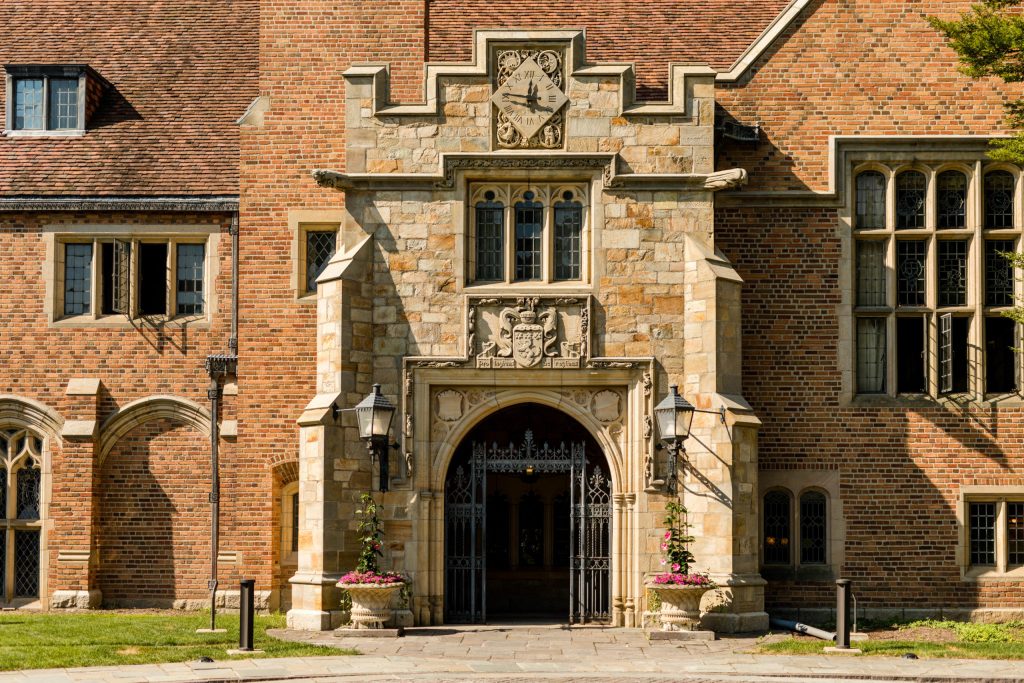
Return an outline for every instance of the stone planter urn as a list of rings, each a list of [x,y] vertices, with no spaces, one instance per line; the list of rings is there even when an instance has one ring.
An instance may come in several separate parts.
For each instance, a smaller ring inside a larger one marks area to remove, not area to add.
[[[385,623],[391,618],[392,612],[390,606],[394,595],[400,591],[405,583],[393,583],[389,584],[344,584],[340,586],[349,592],[352,605],[350,615],[352,627],[358,629],[382,629]]]
[[[659,616],[662,631],[692,631],[699,630],[700,622],[700,605],[703,595],[714,588],[709,585],[650,584],[646,586],[658,595],[661,603]]]

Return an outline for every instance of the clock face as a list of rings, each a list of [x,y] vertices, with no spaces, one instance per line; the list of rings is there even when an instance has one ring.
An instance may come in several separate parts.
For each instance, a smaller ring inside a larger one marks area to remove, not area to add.
[[[493,93],[491,100],[525,138],[530,139],[547,123],[568,100],[566,96],[543,70],[533,58],[527,58],[508,78],[503,85]]]

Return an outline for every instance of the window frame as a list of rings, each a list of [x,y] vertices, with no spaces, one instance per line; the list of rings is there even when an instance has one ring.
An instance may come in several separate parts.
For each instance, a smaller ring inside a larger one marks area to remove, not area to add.
[[[819,485],[810,485],[800,488],[796,494],[788,486],[774,485],[766,488],[760,492],[759,539],[759,563],[763,569],[791,569],[796,571],[809,570],[831,571],[833,560],[833,537],[832,496],[828,490]],[[789,561],[784,563],[776,562],[767,562],[765,558],[765,546],[766,540],[764,511],[766,498],[772,493],[782,493],[787,497],[789,512]],[[824,497],[825,504],[824,519],[825,530],[824,547],[824,562],[806,562],[802,561],[803,549],[801,503],[804,496],[809,493],[816,493]]]
[[[1024,581],[1024,563],[1013,565],[1009,564],[1009,521],[1008,508],[1011,503],[1024,504],[1024,487],[1018,486],[1005,487],[991,486],[966,486],[961,491],[958,518],[960,530],[957,552],[957,558],[961,568],[961,579],[968,581],[984,580],[988,579]],[[995,504],[995,525],[994,529],[995,545],[995,564],[972,564],[971,524],[970,505],[979,503]]]
[[[108,226],[76,226],[70,232],[67,225],[45,227],[49,241],[48,252],[51,276],[47,283],[47,315],[50,324],[56,326],[131,326],[142,320],[165,324],[201,326],[209,323],[216,312],[216,294],[215,287],[220,226],[155,226],[149,230],[135,230],[133,226],[118,230]],[[65,244],[92,244],[90,311],[82,314],[64,315]],[[167,266],[165,284],[166,314],[140,314],[140,279],[139,244],[167,244]],[[129,313],[103,313],[104,292],[107,286],[102,266],[103,246],[116,241],[131,243],[130,263]],[[202,314],[177,314],[177,247],[182,244],[200,245],[204,248]]]
[[[593,277],[592,250],[593,233],[590,180],[549,180],[534,182],[519,180],[496,182],[470,182],[467,196],[465,254],[465,282],[467,288],[508,288],[527,289],[532,287],[577,289],[589,287]],[[542,204],[541,259],[541,276],[537,279],[516,279],[515,256],[515,208],[527,192],[534,192],[533,201]],[[480,280],[476,279],[477,252],[476,206],[490,202],[501,204],[503,217],[502,264],[503,278],[499,280]],[[579,244],[579,265],[580,277],[576,279],[556,279],[556,240],[555,217],[557,205],[566,201],[562,196],[567,192],[573,192],[572,202],[580,203],[581,217]],[[489,192],[494,192],[494,200],[487,200],[484,196]]]
[[[333,232],[335,236],[335,249],[328,261],[336,255],[341,242],[340,226],[332,223],[301,223],[299,227],[298,244],[298,285],[300,298],[307,297],[315,299],[317,294],[317,290],[308,288],[308,237],[309,233],[328,232]]]
[[[1021,170],[1008,164],[987,162],[982,158],[958,161],[926,162],[918,158],[901,162],[895,153],[890,163],[879,162],[877,155],[869,161],[852,161],[845,212],[850,246],[845,250],[847,266],[844,270],[850,317],[843,334],[849,336],[846,394],[850,400],[886,398],[890,399],[1001,400],[1022,395],[1022,358],[1016,358],[1016,392],[988,392],[987,387],[987,354],[985,348],[985,320],[999,315],[1010,306],[986,306],[985,244],[990,240],[1003,239],[1015,240],[1017,252],[1024,250]],[[925,391],[920,393],[901,393],[897,385],[898,367],[896,320],[906,316],[923,318],[926,332],[923,365],[925,372]],[[970,318],[967,346],[968,388],[967,392],[944,392],[940,350],[940,324],[944,314]],[[882,392],[861,391],[860,380],[858,321],[862,318],[885,318],[884,379]],[[925,289],[923,306],[898,305],[897,243],[908,240],[925,242]],[[966,299],[962,305],[940,306],[938,255],[941,242],[966,241]],[[1009,228],[986,228],[984,178],[995,171],[1009,171],[1014,181],[1013,226]],[[925,174],[925,215],[923,228],[900,228],[896,216],[896,178],[907,170]],[[858,263],[861,242],[878,241],[883,242],[884,306],[862,306],[857,295],[862,288]],[[938,228],[938,178],[951,171],[964,174],[967,183],[964,228]],[[885,181],[885,221],[882,227],[858,227],[858,178],[865,173],[881,173]],[[1018,296],[1024,294],[1019,273],[1015,273],[1013,291]],[[1014,340],[1021,344],[1021,330],[1018,324]]]
[[[90,91],[89,82],[92,78],[102,89],[107,83],[86,65],[7,65],[5,67],[6,75],[6,94],[4,135],[10,137],[41,137],[81,136],[85,134],[89,109]],[[15,128],[15,101],[16,83],[21,80],[42,80],[42,128]],[[72,128],[52,128],[50,114],[52,91],[51,80],[77,80],[78,81],[76,126]]]
[[[293,516],[295,509],[292,502],[292,497],[299,495],[300,482],[296,480],[282,485],[278,501],[279,507],[280,533],[280,564],[287,567],[297,566],[298,561],[297,538],[293,538],[296,522]]]

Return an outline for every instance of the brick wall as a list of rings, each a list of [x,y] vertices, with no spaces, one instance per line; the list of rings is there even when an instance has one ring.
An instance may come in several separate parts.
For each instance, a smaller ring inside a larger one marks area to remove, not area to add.
[[[98,543],[101,562],[98,574],[98,584],[107,605],[144,606],[171,606],[175,600],[202,601],[207,592],[210,553],[208,488],[202,485],[208,439],[192,429],[164,420],[156,420],[136,428],[119,442],[104,460],[100,472]],[[238,577],[238,567],[221,566],[220,580],[234,584]],[[223,526],[229,530],[238,522],[227,515]]]
[[[1024,485],[1024,410],[1001,407],[998,412],[974,406],[967,417],[957,409],[932,405],[894,406],[842,406],[839,401],[838,317],[835,310],[840,299],[837,266],[840,255],[836,212],[824,209],[718,209],[716,219],[717,242],[745,279],[743,295],[744,394],[763,422],[759,439],[760,469],[839,469],[847,539],[842,576],[853,579],[861,606],[875,608],[898,606],[935,607],[1024,606],[1024,595],[1005,584],[962,583],[955,555],[959,531],[955,513],[961,485]],[[776,583],[765,592],[769,607],[828,606],[835,600],[832,582]]]

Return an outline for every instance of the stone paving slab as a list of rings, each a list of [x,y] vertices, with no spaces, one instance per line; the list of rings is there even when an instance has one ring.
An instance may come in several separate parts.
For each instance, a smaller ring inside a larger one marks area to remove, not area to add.
[[[757,638],[724,636],[720,641],[650,641],[639,631],[595,628],[482,626],[408,629],[406,637],[398,639],[339,639],[331,633],[271,632],[287,640],[356,648],[364,655],[242,660],[114,667],[103,667],[0,673],[0,683],[174,683],[254,681],[344,682],[381,681],[559,681],[563,683],[612,680],[622,683],[657,683],[667,681],[734,683],[741,681],[762,681],[767,683],[806,682],[810,677],[823,682],[917,681],[922,682],[965,681],[1024,682],[1024,662],[938,659],[904,660],[884,657],[752,655]]]

